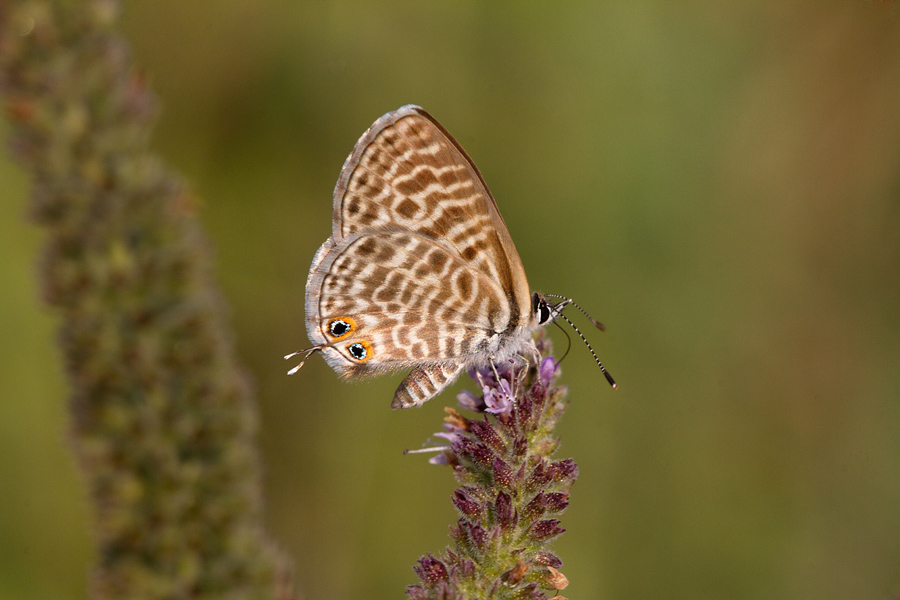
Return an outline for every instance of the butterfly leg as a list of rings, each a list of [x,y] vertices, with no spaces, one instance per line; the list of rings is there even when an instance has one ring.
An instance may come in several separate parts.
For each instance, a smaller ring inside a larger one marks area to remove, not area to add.
[[[512,401],[515,402],[516,392],[516,385],[518,382],[518,378],[516,375],[516,369],[513,367],[508,367],[507,370]],[[501,386],[501,382],[502,380],[492,356],[488,358],[489,364],[494,375],[497,386]],[[514,358],[511,358],[509,362],[513,365],[515,364]]]
[[[539,367],[541,363],[542,359],[541,354],[536,345],[533,339],[531,339],[529,344],[525,345],[525,349],[531,356],[535,360],[535,365]],[[525,359],[526,364],[527,366],[527,359]],[[523,355],[523,359],[525,358]]]
[[[495,378],[496,384],[499,385],[501,380],[497,370],[496,365],[493,359],[493,356],[488,357],[490,366]]]
[[[529,362],[527,357],[521,354],[516,354],[509,358],[509,366],[508,376],[510,384],[510,388],[513,398],[517,397],[518,391],[528,373],[528,368]]]
[[[421,405],[438,394],[445,388],[454,382],[463,368],[463,363],[452,363],[448,364],[428,364],[415,367],[401,383],[396,391],[391,405],[391,409],[407,408]]]

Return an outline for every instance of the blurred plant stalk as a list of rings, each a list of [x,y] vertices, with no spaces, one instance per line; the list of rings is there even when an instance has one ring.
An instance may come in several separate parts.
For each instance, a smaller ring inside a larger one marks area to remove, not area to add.
[[[119,4],[109,0],[78,1],[0,0],[0,93],[6,117],[12,125],[11,153],[31,175],[33,190],[30,213],[48,236],[40,272],[44,300],[60,315],[59,339],[70,386],[71,440],[93,504],[98,560],[91,582],[91,598],[176,598],[291,599],[289,565],[263,533],[258,451],[255,446],[256,413],[248,382],[236,359],[220,296],[212,282],[210,253],[194,215],[194,201],[181,182],[146,149],[156,110],[142,76],[131,65],[128,48],[116,32]]]

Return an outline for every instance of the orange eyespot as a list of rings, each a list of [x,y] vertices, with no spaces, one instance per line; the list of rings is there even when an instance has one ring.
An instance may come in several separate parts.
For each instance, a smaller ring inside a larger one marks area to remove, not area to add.
[[[363,363],[369,360],[372,355],[372,348],[369,342],[365,341],[358,341],[346,346],[346,349],[349,355],[358,362]]]
[[[328,323],[326,327],[327,334],[336,341],[338,341],[345,338],[356,329],[356,322],[350,317],[343,316],[331,319]]]

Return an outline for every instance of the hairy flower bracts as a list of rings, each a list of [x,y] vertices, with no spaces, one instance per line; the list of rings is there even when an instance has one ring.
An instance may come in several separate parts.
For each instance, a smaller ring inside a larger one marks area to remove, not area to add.
[[[430,462],[451,464],[460,486],[453,494],[453,501],[461,516],[449,532],[454,541],[438,558],[429,554],[419,560],[414,568],[422,583],[407,587],[409,599],[538,599],[550,597],[543,590],[561,590],[569,583],[559,570],[563,561],[547,550],[548,543],[564,532],[558,518],[568,505],[568,492],[578,473],[573,459],[553,460],[552,455],[559,444],[553,430],[565,407],[565,387],[549,387],[558,370],[554,358],[546,356],[537,363],[525,365],[498,365],[499,382],[490,368],[469,373],[482,387],[482,397],[465,391],[458,396],[461,408],[482,412],[481,418],[470,419],[448,407],[443,432],[439,436],[451,442]],[[549,343],[538,340],[539,349],[549,352]]]

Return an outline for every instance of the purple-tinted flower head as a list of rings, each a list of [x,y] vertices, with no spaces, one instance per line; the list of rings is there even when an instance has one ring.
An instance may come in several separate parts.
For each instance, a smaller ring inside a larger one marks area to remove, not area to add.
[[[453,546],[445,549],[438,559],[431,555],[424,556],[416,568],[422,582],[407,589],[408,597],[414,599],[496,597],[500,589],[521,600],[545,600],[549,597],[545,590],[559,591],[568,582],[559,570],[562,564],[558,557],[546,551],[546,544],[564,532],[559,518],[568,506],[570,489],[578,470],[572,460],[553,460],[553,454],[559,443],[552,431],[565,406],[563,390],[549,388],[559,371],[555,359],[547,357],[537,360],[504,361],[469,371],[483,395],[464,390],[457,397],[461,408],[482,413],[472,420],[449,408],[442,431],[434,436],[450,443],[430,462],[452,464],[453,473],[461,485],[453,494],[452,501],[459,514],[459,520],[449,528]],[[549,341],[540,346],[549,354]]]

